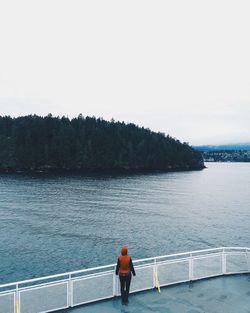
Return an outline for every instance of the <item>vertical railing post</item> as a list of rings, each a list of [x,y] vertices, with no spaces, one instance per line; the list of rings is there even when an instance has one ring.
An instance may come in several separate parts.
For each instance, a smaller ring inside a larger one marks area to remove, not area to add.
[[[113,296],[114,298],[117,294],[117,280],[116,273],[115,272],[116,268],[114,269],[113,278]]]
[[[152,276],[153,280],[153,288],[157,287],[156,286],[156,283],[155,278],[157,274],[157,270],[156,259],[154,259],[153,271],[152,275],[153,273],[153,278]]]
[[[19,299],[20,301],[19,296],[19,292],[18,288],[19,290],[18,286],[19,288],[18,284],[16,284],[15,299],[15,313],[20,313],[20,306]]]
[[[226,255],[225,250],[223,247],[222,256],[222,273],[224,276],[227,272],[226,263]]]
[[[193,279],[193,258],[192,253],[190,253],[189,264],[189,281],[192,281]]]
[[[248,268],[248,272],[250,273],[250,254],[247,248],[246,250],[246,256]]]
[[[71,307],[73,306],[73,287],[72,278],[71,274],[69,274],[68,283],[68,306]]]

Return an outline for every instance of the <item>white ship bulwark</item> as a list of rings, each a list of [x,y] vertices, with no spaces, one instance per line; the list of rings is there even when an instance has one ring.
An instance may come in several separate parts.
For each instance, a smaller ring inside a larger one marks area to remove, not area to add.
[[[103,266],[65,273],[0,285],[0,313],[40,313],[51,312],[119,296],[119,282],[115,273],[115,264],[112,264]],[[160,287],[219,276],[246,273],[250,273],[250,248],[242,247],[222,247],[212,249],[200,250],[137,260],[134,260],[135,267],[137,275],[132,279],[131,288],[131,293],[157,288],[158,291]]]

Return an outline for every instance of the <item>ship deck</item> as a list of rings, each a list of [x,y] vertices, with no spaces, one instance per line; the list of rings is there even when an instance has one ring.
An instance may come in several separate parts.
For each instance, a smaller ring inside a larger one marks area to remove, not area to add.
[[[126,313],[250,313],[250,275],[246,274],[242,275],[230,276],[213,278],[197,281],[190,283],[185,283],[162,288],[160,294],[155,290],[132,294],[130,296],[128,307],[120,304],[120,297],[111,300],[107,300],[79,307],[72,309],[68,309],[60,312],[67,313],[119,313],[117,312]]]

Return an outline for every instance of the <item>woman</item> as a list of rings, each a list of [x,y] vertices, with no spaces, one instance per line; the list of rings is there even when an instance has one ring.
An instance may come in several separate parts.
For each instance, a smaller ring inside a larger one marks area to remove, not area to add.
[[[117,262],[116,271],[116,275],[120,274],[119,275],[121,291],[121,295],[122,303],[123,304],[127,305],[128,303],[129,290],[131,281],[131,271],[134,277],[136,275],[131,257],[128,254],[128,249],[125,245],[121,250],[121,257],[120,255]]]

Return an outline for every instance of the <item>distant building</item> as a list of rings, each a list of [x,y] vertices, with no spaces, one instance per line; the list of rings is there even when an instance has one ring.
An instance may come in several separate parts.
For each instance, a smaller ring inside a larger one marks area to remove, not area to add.
[[[250,150],[231,150],[225,151],[227,150],[222,150],[220,151],[203,151],[202,154],[205,162],[250,162]]]

